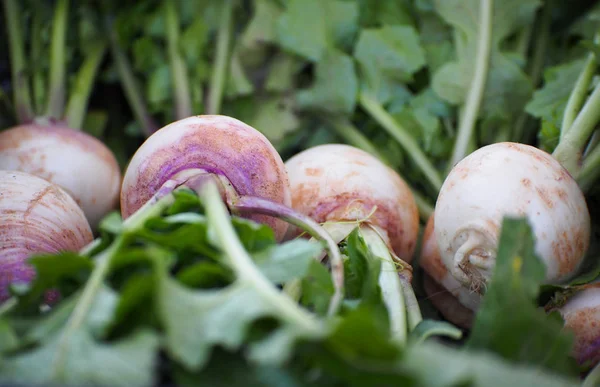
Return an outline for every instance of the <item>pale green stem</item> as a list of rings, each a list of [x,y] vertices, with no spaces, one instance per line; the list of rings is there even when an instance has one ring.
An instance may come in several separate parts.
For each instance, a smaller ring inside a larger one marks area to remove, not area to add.
[[[595,365],[591,372],[586,376],[583,382],[582,387],[595,387],[599,385],[600,385],[600,363],[596,365]]]
[[[70,91],[70,96],[67,104],[65,116],[68,126],[73,129],[81,130],[87,110],[87,106],[94,82],[107,47],[104,42],[99,42],[91,49],[77,75],[74,86],[74,89]]]
[[[69,0],[58,0],[56,5],[52,28],[51,48],[50,57],[50,70],[47,107],[46,115],[58,119],[62,118],[66,95],[66,83],[65,79],[66,73],[66,31]]]
[[[392,136],[398,141],[408,155],[420,169],[431,185],[437,192],[441,188],[442,182],[440,175],[428,158],[423,152],[414,138],[399,124],[396,121],[374,98],[364,93],[360,93],[359,98],[360,104],[371,116],[377,122]]]
[[[518,38],[516,46],[516,50],[522,57],[526,58],[530,43],[533,33],[533,29],[534,23],[528,23],[520,32]]]
[[[177,11],[175,2],[172,0],[166,0],[164,3],[165,9],[168,50],[168,53],[173,81],[173,93],[175,101],[175,119],[178,120],[192,116],[192,104],[189,84],[189,80],[187,74],[186,64],[180,52],[179,41],[179,17]]]
[[[336,132],[344,141],[353,146],[363,150],[373,155],[383,162],[389,165],[388,161],[377,149],[373,144],[359,129],[346,119],[342,118],[333,118],[325,120],[329,124],[328,126]]]
[[[231,41],[231,37],[233,5],[233,0],[223,0],[221,15],[219,26],[217,39],[216,56],[213,64],[212,73],[206,110],[206,114],[219,114],[220,110],[225,86],[226,76],[228,70],[229,54]]]
[[[45,87],[45,80],[44,71],[40,63],[42,63],[43,50],[42,33],[42,11],[38,8],[34,10],[32,24],[31,49],[31,60],[34,65],[34,70],[32,74],[33,108],[36,114],[44,109]]]
[[[34,114],[32,108],[29,80],[27,73],[22,34],[21,19],[21,11],[18,4],[15,0],[3,0],[5,19],[9,41],[11,68],[12,85],[14,102],[17,118],[20,123],[27,122],[33,119]]]
[[[369,249],[381,262],[381,269],[379,279],[379,284],[382,293],[382,297],[388,311],[391,332],[393,340],[402,343],[406,343],[408,332],[406,306],[401,281],[395,264],[387,246],[378,233],[369,226],[360,226],[360,232]]]
[[[259,270],[239,239],[230,221],[228,212],[215,183],[208,182],[201,187],[199,193],[206,210],[206,216],[213,229],[221,248],[228,258],[232,269],[236,272],[239,281],[245,281],[253,286],[271,305],[279,310],[279,317],[313,335],[319,335],[322,330],[317,319],[272,285]]]
[[[467,95],[464,109],[464,113],[461,118],[450,164],[452,167],[466,156],[469,142],[473,134],[483,97],[490,62],[492,29],[493,0],[481,0],[479,10],[479,36],[474,72],[470,87]]]
[[[568,131],[565,134],[553,152],[553,156],[570,172],[573,177],[577,179],[580,172],[580,164],[582,155],[586,144],[595,127],[600,119],[600,85],[597,85]]]
[[[597,146],[591,150],[586,157],[583,163],[580,171],[576,179],[579,185],[583,192],[587,192],[593,185],[597,179],[600,174],[600,147]]]
[[[113,28],[109,27],[110,45],[113,58],[128,102],[132,110],[146,137],[152,135],[158,128],[158,127],[148,110],[144,100],[143,95],[138,84],[130,64],[125,54],[119,44]]]
[[[549,32],[551,25],[551,1],[548,1],[543,8],[541,18],[540,27],[536,34],[537,37],[533,47],[533,58],[529,69],[529,73],[532,85],[536,87],[540,81],[546,58],[546,51],[548,46]],[[513,141],[526,141],[529,135],[526,131],[530,117],[526,112],[522,112],[522,114],[518,117],[511,135]]]
[[[588,94],[588,90],[597,68],[597,61],[594,53],[589,53],[584,66],[569,97],[564,113],[562,123],[560,129],[560,140],[562,141],[574,122]],[[597,34],[594,41],[598,41],[598,35]]]
[[[124,231],[112,243],[109,247],[94,258],[95,265],[92,272],[85,285],[72,313],[66,323],[57,346],[56,354],[53,359],[55,374],[54,380],[65,380],[61,376],[65,371],[70,342],[75,332],[81,328],[97,296],[108,273],[112,261],[122,246],[126,243],[130,233],[143,226],[144,222],[148,219],[159,214],[173,202],[173,195],[167,195],[156,201],[152,200],[143,206],[135,213],[123,222]]]

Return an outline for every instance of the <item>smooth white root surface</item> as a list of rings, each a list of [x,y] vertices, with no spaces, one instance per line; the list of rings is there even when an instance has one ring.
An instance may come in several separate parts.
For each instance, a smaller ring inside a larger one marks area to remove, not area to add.
[[[489,280],[495,263],[496,251],[503,216],[525,217],[529,220],[536,238],[536,251],[547,267],[546,282],[559,283],[573,276],[580,265],[589,245],[590,231],[590,218],[584,196],[577,184],[563,167],[549,154],[529,145],[514,143],[497,143],[479,149],[458,163],[449,174],[442,187],[436,204],[435,219],[435,234],[443,263],[455,279],[467,288],[473,288]]]
[[[35,175],[58,185],[71,195],[84,211],[91,226],[95,229],[102,218],[117,207],[121,181],[121,172],[116,159],[110,150],[98,140],[90,135],[64,127],[45,127],[41,125],[23,125],[0,133],[0,169],[22,171]]]
[[[310,217],[321,223],[326,222],[366,220],[370,216],[369,221],[384,231],[396,255],[408,263],[412,260],[417,238],[419,223],[417,206],[410,188],[398,174],[375,157],[366,152],[351,146],[340,144],[325,144],[302,151],[285,162],[289,177],[292,195],[292,208]]]

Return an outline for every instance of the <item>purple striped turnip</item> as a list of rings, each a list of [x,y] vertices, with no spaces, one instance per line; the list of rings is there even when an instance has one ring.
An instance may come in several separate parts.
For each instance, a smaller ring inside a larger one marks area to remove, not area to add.
[[[71,196],[58,186],[36,176],[18,171],[0,171],[0,303],[10,298],[9,285],[16,283],[28,283],[35,277],[35,270],[25,261],[34,254],[43,253],[56,253],[64,251],[78,251],[93,240],[92,232],[83,212]]]

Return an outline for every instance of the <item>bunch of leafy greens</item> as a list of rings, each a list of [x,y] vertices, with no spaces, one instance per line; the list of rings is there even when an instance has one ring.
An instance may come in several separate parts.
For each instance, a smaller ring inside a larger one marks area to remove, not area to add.
[[[229,214],[215,186],[207,183],[197,192],[182,187],[123,221],[116,213],[104,219],[101,237],[78,253],[64,253],[31,257],[38,278],[28,286],[14,286],[14,297],[0,310],[0,377],[2,381],[32,384],[145,386],[175,383],[182,385],[349,385],[364,386],[397,384],[426,386],[476,385],[576,385],[575,372],[567,366],[570,337],[561,332],[560,323],[535,307],[536,290],[543,275],[543,264],[534,255],[531,229],[524,220],[505,220],[496,272],[487,298],[467,346],[461,350],[432,338],[415,335],[403,345],[390,339],[386,310],[377,281],[380,266],[356,231],[347,239],[346,256],[347,286],[355,290],[337,316],[326,317],[324,307],[334,292],[328,269],[314,258],[324,249],[319,243],[301,239],[276,244],[271,228]],[[284,293],[280,286],[293,279],[301,280],[303,296],[298,304]],[[60,292],[60,299],[40,308],[48,291]],[[512,306],[519,307],[519,315],[505,311]],[[526,339],[527,351],[521,350]]]
[[[538,122],[523,108],[531,99],[545,64],[544,59],[555,45],[548,44],[551,21],[569,23],[579,15],[550,11],[568,6],[561,4],[546,5],[540,0],[502,2],[492,1],[488,14],[478,0],[430,0],[383,2],[364,0],[206,0],[193,2],[146,0],[135,5],[109,1],[103,8],[112,38],[112,60],[104,74],[105,80],[121,84],[134,115],[124,131],[139,140],[163,125],[190,114],[227,114],[258,128],[273,143],[284,159],[305,148],[323,143],[342,142],[351,144],[372,153],[401,173],[416,193],[423,217],[429,215],[446,172],[458,160],[477,147],[503,140],[528,142],[534,139]]]

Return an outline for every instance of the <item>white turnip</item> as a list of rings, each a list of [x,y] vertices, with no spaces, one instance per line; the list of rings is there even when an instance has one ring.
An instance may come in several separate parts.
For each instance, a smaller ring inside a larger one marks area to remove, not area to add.
[[[419,266],[424,270],[423,283],[424,290],[429,300],[445,319],[463,328],[470,328],[471,326],[474,314],[473,310],[466,307],[465,305],[469,305],[473,306],[478,304],[478,298],[477,294],[464,292],[461,285],[450,273],[442,261],[439,249],[435,239],[434,228],[434,214],[432,214],[428,220],[423,233],[419,261]]]
[[[286,162],[292,193],[292,207],[325,226],[338,242],[346,238],[351,231],[358,227],[361,235],[375,256],[381,259],[380,287],[390,314],[391,329],[394,336],[401,340],[406,333],[406,313],[404,309],[405,302],[409,307],[408,319],[411,330],[420,320],[420,311],[410,284],[412,273],[409,263],[415,250],[419,224],[417,207],[410,188],[398,174],[375,157],[355,147],[339,144],[326,144],[307,149],[293,156]],[[293,231],[287,237],[298,234]]]
[[[58,185],[68,192],[83,210],[90,224],[95,229],[102,218],[117,206],[121,181],[120,168],[114,155],[100,140],[83,132],[71,129],[58,122],[54,123],[49,122],[45,124],[37,123],[23,124],[0,132],[0,169],[21,171],[38,176]]]
[[[396,255],[409,264],[412,260],[419,228],[418,210],[411,189],[398,174],[379,160],[366,152],[352,146],[339,144],[327,144],[308,149],[290,158],[286,163],[292,191],[292,207],[320,223],[365,220],[382,231]]]
[[[60,186],[71,195],[82,208],[93,230],[97,229],[99,220],[118,205],[118,194],[121,178],[120,168],[114,155],[103,142],[82,130],[92,86],[106,50],[106,45],[101,39],[91,40],[83,54],[84,59],[74,80],[72,90],[67,90],[66,73],[66,33],[68,25],[69,2],[64,0],[55,1],[51,35],[50,64],[48,82],[36,82],[36,90],[47,87],[47,94],[34,105],[29,94],[32,72],[30,66],[26,66],[23,37],[21,25],[22,14],[19,1],[5,0],[3,3],[10,53],[12,79],[14,94],[14,106],[18,124],[0,132],[0,169],[26,172],[43,178]],[[38,80],[46,78],[42,75]]]
[[[477,310],[479,297],[474,298],[473,293],[482,293],[493,271],[501,222],[505,216],[526,217],[532,226],[535,239],[535,250],[546,266],[546,282],[552,284],[564,282],[577,273],[589,245],[590,231],[590,218],[584,196],[576,182],[562,165],[549,154],[537,148],[524,144],[505,142],[490,145],[480,148],[459,162],[448,175],[440,191],[435,208],[435,235],[443,264],[453,278],[462,285],[459,301],[472,310]]]
[[[0,303],[10,298],[9,285],[17,283],[29,283],[35,276],[35,269],[26,261],[31,255],[41,253],[56,253],[64,251],[78,251],[93,240],[92,232],[83,212],[71,196],[58,186],[38,177],[20,171],[0,171]]]
[[[572,350],[572,354],[579,364],[584,365],[594,365],[600,363],[600,284],[596,282],[585,286],[581,289],[576,290],[558,310],[562,316],[565,322],[565,328],[574,334],[574,344]]]

